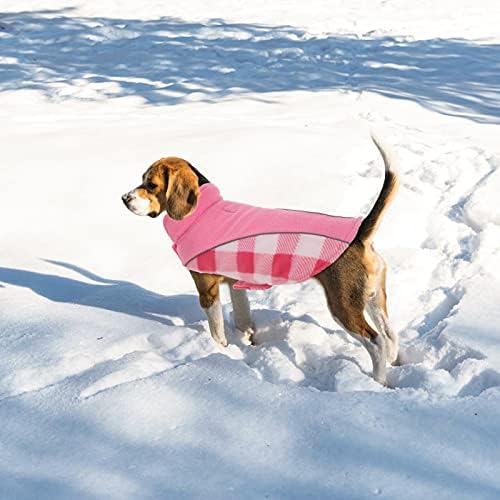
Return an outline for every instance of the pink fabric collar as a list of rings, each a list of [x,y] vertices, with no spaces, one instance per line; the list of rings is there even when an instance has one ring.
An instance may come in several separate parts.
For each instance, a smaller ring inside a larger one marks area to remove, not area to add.
[[[190,227],[196,223],[206,210],[216,203],[222,201],[222,198],[218,188],[213,184],[207,183],[200,186],[200,193],[195,210],[188,216],[181,220],[174,220],[167,214],[164,218],[163,223],[166,231],[175,244],[179,239]]]

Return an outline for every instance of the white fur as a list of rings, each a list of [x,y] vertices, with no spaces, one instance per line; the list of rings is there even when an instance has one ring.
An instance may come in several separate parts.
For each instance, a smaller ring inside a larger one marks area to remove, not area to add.
[[[127,206],[134,214],[142,216],[148,215],[151,211],[150,200],[142,197],[138,194],[136,190],[133,190],[128,193],[130,196],[130,201],[128,201]]]
[[[235,327],[242,332],[248,341],[252,341],[252,337],[254,333],[254,326],[251,317],[250,307],[246,291],[241,289],[234,289],[230,283],[229,287],[232,305],[233,305],[233,316]]]
[[[370,339],[357,334],[353,332],[348,331],[353,337],[360,341],[362,345],[366,348],[372,360],[373,368],[373,376],[376,381],[383,385],[386,385],[386,365],[387,361],[386,344],[385,336],[379,335],[373,340]]]
[[[389,363],[393,363],[398,359],[399,343],[398,335],[393,331],[385,314],[378,304],[376,298],[374,298],[367,303],[367,311],[374,323],[379,334],[385,337],[385,339],[387,350],[387,359]]]
[[[209,324],[209,328],[213,339],[224,347],[228,345],[224,330],[224,323],[222,309],[221,304],[219,299],[216,299],[213,303],[209,308],[205,309],[207,316]]]

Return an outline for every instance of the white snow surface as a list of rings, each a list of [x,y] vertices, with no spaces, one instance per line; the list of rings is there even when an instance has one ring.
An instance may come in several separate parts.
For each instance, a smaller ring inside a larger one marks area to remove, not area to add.
[[[67,1],[2,0],[0,19],[0,122],[2,130],[0,212],[0,499],[359,499],[372,498],[500,499],[500,208],[500,10],[498,2],[381,0],[164,2],[159,0]],[[367,214],[381,187],[383,165],[369,138],[370,129],[396,154],[402,186],[376,237],[376,247],[388,262],[389,317],[401,337],[401,366],[388,368],[389,388],[373,382],[369,354],[330,317],[321,288],[314,281],[250,293],[258,345],[248,346],[233,325],[227,290],[222,291],[229,348],[213,343],[190,276],[178,261],[158,219],[140,218],[125,209],[119,196],[137,185],[145,168],[161,156],[184,156],[218,186],[226,198],[250,203],[350,215]]]

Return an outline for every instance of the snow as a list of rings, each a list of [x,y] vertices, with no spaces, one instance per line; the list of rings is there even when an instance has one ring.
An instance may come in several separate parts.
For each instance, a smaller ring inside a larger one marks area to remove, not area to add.
[[[498,435],[500,430],[500,277],[500,213],[497,200],[500,184],[499,2],[361,1],[267,2],[159,2],[46,0],[42,11],[37,2],[3,0],[0,21],[0,122],[3,129],[0,254],[0,499],[250,498],[498,498],[500,494]],[[400,334],[402,366],[388,368],[389,389],[372,380],[369,354],[332,320],[320,287],[313,281],[250,294],[258,344],[251,347],[233,326],[227,290],[222,293],[229,348],[213,343],[191,279],[170,248],[159,220],[136,217],[126,210],[119,197],[137,184],[146,167],[161,156],[182,155],[216,183],[225,197],[243,202],[349,215],[367,214],[381,186],[382,163],[368,136],[371,129],[397,154],[402,186],[374,241],[389,265],[388,285],[390,321]]]

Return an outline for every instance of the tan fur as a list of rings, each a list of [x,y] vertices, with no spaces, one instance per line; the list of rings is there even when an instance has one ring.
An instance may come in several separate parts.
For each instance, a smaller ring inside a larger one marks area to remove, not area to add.
[[[166,194],[166,210],[170,217],[176,220],[180,220],[190,214],[194,210],[200,192],[197,177],[186,161],[178,158],[171,157],[160,160],[167,166],[169,175],[168,188]]]
[[[194,271],[190,271],[199,295],[200,304],[202,308],[207,309],[213,304],[215,300],[219,298],[219,284],[226,279],[220,275],[200,273]]]
[[[155,216],[165,210],[174,220],[179,220],[190,214],[196,206],[197,200],[200,192],[196,175],[185,160],[175,157],[162,158],[151,165],[143,176],[143,184],[135,190],[138,195],[149,200]]]
[[[381,270],[375,262],[373,249],[368,253],[360,242],[355,242],[334,263],[316,276],[324,288],[329,308],[336,319],[349,331],[370,339],[376,338],[378,333],[370,327],[364,318],[364,309],[370,297],[374,295],[375,284],[380,282],[380,274]]]

